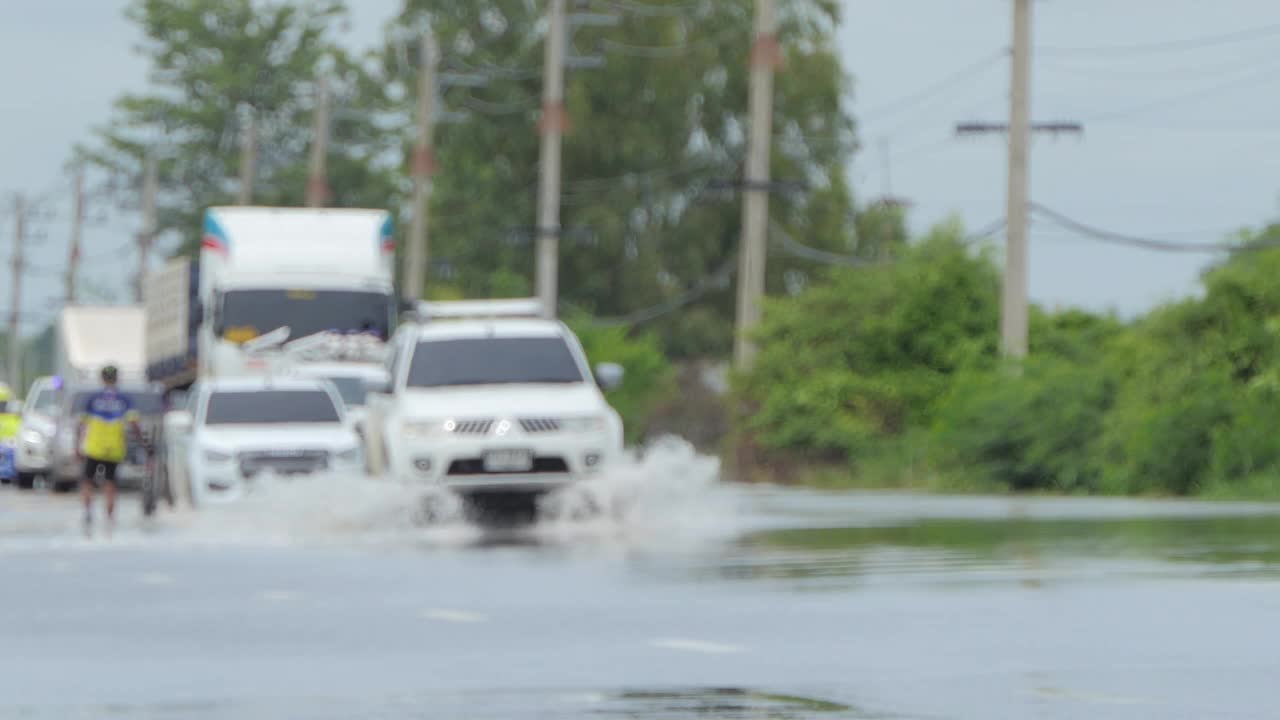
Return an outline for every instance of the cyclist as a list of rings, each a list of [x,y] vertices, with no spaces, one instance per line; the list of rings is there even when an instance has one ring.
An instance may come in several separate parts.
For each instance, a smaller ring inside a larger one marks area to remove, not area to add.
[[[117,389],[118,373],[114,366],[108,365],[101,370],[103,389],[89,396],[82,414],[78,434],[78,448],[85,461],[81,489],[84,511],[84,522],[86,530],[92,525],[92,499],[94,489],[101,483],[106,499],[106,514],[108,526],[113,522],[116,493],[116,469],[127,456],[127,443],[126,424],[141,441],[142,437],[137,414],[130,399]]]

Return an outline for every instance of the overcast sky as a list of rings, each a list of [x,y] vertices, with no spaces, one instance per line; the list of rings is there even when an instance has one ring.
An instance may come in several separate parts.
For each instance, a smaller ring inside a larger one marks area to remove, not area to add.
[[[1099,227],[1180,242],[1211,242],[1238,228],[1262,224],[1276,218],[1280,196],[1280,7],[1272,0],[1040,0],[1034,4],[1035,54],[1032,112],[1035,120],[1073,120],[1085,123],[1084,137],[1036,138],[1032,155],[1033,200]],[[1009,46],[1010,0],[844,0],[845,22],[838,40],[856,89],[852,102],[864,147],[851,170],[861,200],[873,200],[887,190],[912,202],[912,228],[921,230],[953,213],[974,230],[1004,215],[1004,137],[952,138],[953,123],[965,120],[1006,121],[1008,64],[999,54]],[[127,0],[0,0],[0,193],[0,253],[5,281],[12,240],[11,193],[38,193],[70,187],[63,168],[71,148],[107,118],[111,100],[123,91],[145,87],[146,66],[133,49],[139,34],[121,16]],[[1128,316],[1195,291],[1197,274],[1211,256],[1157,253],[1100,244],[1038,222],[1032,228],[1030,288],[1033,300],[1047,305],[1115,309]],[[35,269],[26,282],[27,328],[32,331],[56,309],[68,238],[66,202],[54,206],[62,217],[36,221],[28,255]],[[134,261],[130,238],[137,219],[127,214],[103,218],[96,212],[85,237],[85,278],[90,285],[124,301]],[[355,47],[371,46],[400,0],[357,0],[346,40]],[[0,311],[8,311],[8,291],[0,299]]]

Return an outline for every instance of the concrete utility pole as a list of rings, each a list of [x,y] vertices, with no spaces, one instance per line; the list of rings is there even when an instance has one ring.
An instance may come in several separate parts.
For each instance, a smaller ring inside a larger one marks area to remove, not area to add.
[[[1028,171],[1030,134],[1029,118],[1031,18],[1032,0],[1013,0],[1013,35],[1011,79],[1011,98],[1009,115],[1006,232],[1007,242],[1002,299],[1001,335],[1003,352],[1007,357],[1024,358],[1028,349],[1027,231]]]
[[[239,184],[237,200],[237,204],[243,206],[252,204],[253,191],[256,172],[257,150],[257,110],[251,106],[246,111],[246,122],[241,141],[241,151],[239,165]]]
[[[780,59],[777,37],[777,22],[774,0],[756,0],[755,35],[751,52],[749,99],[750,110],[748,155],[743,189],[745,194],[742,217],[742,232],[739,256],[737,315],[735,341],[735,363],[739,369],[748,368],[757,351],[749,336],[761,320],[761,302],[765,292],[765,266],[770,184],[770,158],[772,131],[773,75]]]
[[[306,206],[313,208],[324,207],[328,198],[328,190],[326,174],[326,162],[329,138],[329,89],[327,77],[319,76],[317,83],[317,103],[313,118],[313,132],[309,166],[309,172],[306,190]]]
[[[557,314],[558,292],[558,242],[561,231],[560,219],[561,163],[562,137],[567,125],[564,103],[564,69],[566,53],[566,11],[565,0],[549,0],[549,27],[545,54],[542,113],[539,129],[541,133],[539,190],[536,228],[537,248],[536,287],[545,317],[554,318]]]
[[[8,353],[8,367],[9,383],[15,392],[21,392],[22,384],[22,352],[20,333],[21,301],[21,283],[24,271],[25,209],[23,198],[20,194],[14,197],[14,215],[15,219],[14,244],[12,259],[11,303],[7,337]]]
[[[1028,350],[1027,222],[1028,215],[1030,139],[1033,133],[1066,134],[1079,134],[1083,132],[1082,124],[1075,122],[1057,122],[1035,123],[1030,122],[1031,14],[1032,0],[1013,0],[1013,43],[1011,53],[1011,75],[1009,120],[1007,124],[971,122],[956,124],[957,135],[1008,133],[1005,266],[1002,295],[1001,330],[1002,351],[1006,357],[1018,359],[1025,357]]]
[[[405,300],[413,302],[422,299],[426,265],[428,261],[428,215],[434,165],[433,141],[435,113],[436,77],[439,59],[432,30],[427,30],[423,35],[420,53],[417,130],[417,141],[412,161],[413,199],[410,232],[402,283],[402,292]]]
[[[149,261],[156,234],[157,221],[156,214],[156,204],[158,188],[158,175],[157,164],[154,154],[149,152],[145,161],[145,165],[142,196],[142,216],[143,226],[137,236],[137,244],[139,257],[134,290],[135,301],[141,304],[144,300],[145,287],[149,269]]]
[[[74,304],[76,300],[76,281],[81,252],[82,230],[84,211],[83,184],[84,176],[83,165],[76,168],[73,180],[73,205],[71,221],[71,231],[70,244],[64,282],[64,295],[66,303]]]

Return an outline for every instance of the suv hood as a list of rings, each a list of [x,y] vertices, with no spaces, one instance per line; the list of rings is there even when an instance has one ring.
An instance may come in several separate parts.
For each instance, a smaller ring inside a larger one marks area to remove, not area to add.
[[[608,406],[596,386],[585,383],[574,384],[496,385],[408,389],[403,394],[403,406],[407,415],[421,419],[528,417],[569,417],[599,414],[608,410]]]
[[[201,430],[199,438],[202,446],[227,451],[246,451],[292,449],[317,449],[344,450],[356,445],[359,439],[348,427],[338,424],[323,424],[301,425],[271,424],[267,425],[246,425],[205,427]]]

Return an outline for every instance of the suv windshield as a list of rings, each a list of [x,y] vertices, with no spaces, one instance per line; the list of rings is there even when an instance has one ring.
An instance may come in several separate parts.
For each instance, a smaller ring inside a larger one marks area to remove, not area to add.
[[[584,379],[567,344],[560,337],[536,337],[514,338],[508,337],[421,341],[416,347],[409,372],[408,383],[409,387],[437,387],[467,385],[537,383],[577,383]]]
[[[130,400],[135,411],[144,416],[160,415],[165,411],[162,393],[150,390],[132,390],[128,388],[121,388],[120,392]],[[71,409],[73,414],[79,414],[85,411],[89,396],[100,390],[82,390],[76,392],[72,397]]]
[[[299,423],[340,423],[339,412],[329,394],[321,390],[256,390],[252,391],[216,391],[210,395],[205,416],[205,425]]]
[[[233,342],[244,342],[283,326],[289,326],[291,340],[325,331],[362,331],[370,333],[385,341],[388,337],[394,309],[392,298],[385,293],[360,291],[255,289],[228,291],[222,294],[218,319],[222,337]]]

